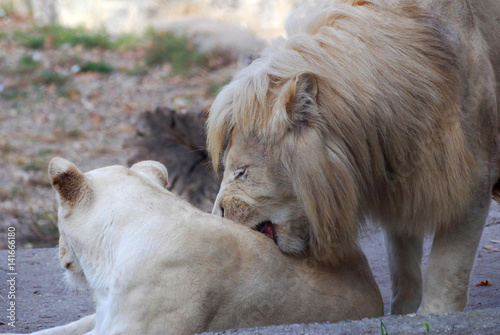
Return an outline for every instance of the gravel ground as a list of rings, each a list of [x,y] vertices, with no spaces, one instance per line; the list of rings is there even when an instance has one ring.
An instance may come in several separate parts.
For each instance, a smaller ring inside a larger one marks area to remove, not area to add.
[[[121,51],[86,49],[81,46],[62,45],[59,49],[47,46],[39,50],[28,49],[14,39],[5,37],[15,31],[30,25],[30,22],[0,20],[0,233],[2,237],[9,227],[16,227],[18,234],[18,246],[23,248],[48,247],[57,245],[56,210],[55,196],[49,184],[46,171],[48,163],[53,156],[61,156],[74,162],[83,171],[114,164],[125,165],[133,153],[133,148],[124,149],[123,142],[134,134],[136,121],[141,112],[161,106],[171,107],[180,112],[207,110],[214,97],[209,91],[209,87],[218,87],[229,80],[238,67],[237,61],[210,71],[199,71],[191,77],[172,76],[170,64],[144,69],[144,48]],[[96,62],[103,61],[113,66],[115,70],[109,74],[90,72],[73,73],[75,62],[83,60]],[[40,81],[42,71],[50,71],[64,78],[64,84]],[[37,60],[37,68],[27,69],[19,65],[23,57]],[[0,250],[6,247],[6,241],[0,238]],[[138,75],[131,75],[138,69],[142,69]]]

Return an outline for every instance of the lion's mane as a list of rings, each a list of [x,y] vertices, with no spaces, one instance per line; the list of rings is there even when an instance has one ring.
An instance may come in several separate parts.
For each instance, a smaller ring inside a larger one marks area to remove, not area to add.
[[[467,143],[465,116],[461,112],[460,99],[463,89],[457,68],[457,58],[452,45],[440,33],[442,27],[411,2],[403,2],[396,6],[382,2],[375,4],[360,0],[345,0],[331,6],[329,1],[298,10],[289,17],[286,26],[287,37],[278,39],[249,66],[241,71],[220,93],[212,105],[207,125],[208,148],[216,169],[228,142],[233,136],[253,136],[267,145],[269,153],[281,161],[293,184],[295,192],[309,220],[312,251],[319,260],[330,257],[349,258],[351,247],[355,242],[361,219],[367,216],[399,229],[419,235],[442,228],[448,223],[460,218],[470,199],[470,182],[477,167]],[[296,96],[296,78],[305,72],[317,79],[317,109],[310,108],[307,96]],[[304,108],[300,114],[291,114],[290,103],[302,100]]]

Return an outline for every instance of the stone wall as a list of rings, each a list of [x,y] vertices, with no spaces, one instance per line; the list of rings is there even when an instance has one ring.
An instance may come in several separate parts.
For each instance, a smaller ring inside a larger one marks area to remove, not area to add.
[[[0,7],[3,9],[11,9],[15,12],[17,16],[24,17],[28,17],[32,14],[30,0],[0,0]]]
[[[97,29],[102,28],[111,33],[140,33],[149,27],[160,29],[167,28],[170,23],[185,19],[204,18],[247,29],[260,36],[267,37],[282,34],[283,23],[286,16],[291,10],[307,0],[0,0],[0,4],[8,2],[15,4],[19,11],[27,12],[25,8],[29,7],[36,21],[41,24],[54,23],[69,27],[83,26],[90,29]]]

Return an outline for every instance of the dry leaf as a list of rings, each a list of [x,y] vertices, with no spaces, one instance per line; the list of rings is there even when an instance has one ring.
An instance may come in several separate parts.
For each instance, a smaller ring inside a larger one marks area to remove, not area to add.
[[[487,279],[486,281],[482,281],[474,286],[477,286],[475,287],[484,286],[491,286],[491,284]]]
[[[482,247],[491,251],[500,252],[500,249],[498,249],[494,247],[491,245],[486,245]]]
[[[496,243],[500,244],[500,241],[498,240],[491,240],[492,243]]]

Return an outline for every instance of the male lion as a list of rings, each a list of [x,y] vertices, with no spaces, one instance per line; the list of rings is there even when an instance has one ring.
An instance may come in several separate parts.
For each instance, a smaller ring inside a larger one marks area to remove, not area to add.
[[[273,238],[284,253],[294,255],[311,254],[318,260],[332,264],[346,264],[358,258],[358,231],[367,218],[380,223],[385,232],[393,292],[392,313],[457,311],[466,307],[470,273],[493,191],[500,191],[499,177],[500,1],[427,0],[337,0],[304,7],[291,14],[286,24],[287,38],[278,40],[222,90],[212,105],[207,123],[208,147],[216,170],[222,162],[225,170],[213,212],[266,233]],[[422,283],[421,263],[423,237],[427,232],[435,235],[427,271]]]
[[[273,241],[261,234],[233,222],[201,211],[181,200],[167,190],[167,169],[158,162],[148,161],[137,163],[129,169],[114,165],[82,174],[75,165],[61,158],[53,158],[49,166],[49,178],[58,195],[59,205],[60,259],[69,279],[87,283],[95,293],[97,302],[96,314],[67,325],[40,332],[40,334],[160,334],[184,334],[233,328],[286,323],[335,321],[377,316],[381,314],[382,299],[366,259],[362,257],[358,263],[335,267],[322,265],[310,258],[299,259],[282,254]]]

